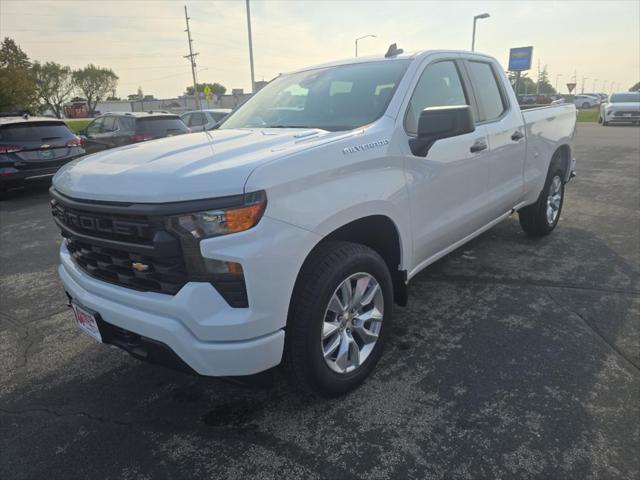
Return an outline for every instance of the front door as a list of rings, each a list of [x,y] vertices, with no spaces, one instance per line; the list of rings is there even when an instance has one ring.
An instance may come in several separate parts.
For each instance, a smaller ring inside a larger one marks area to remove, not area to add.
[[[490,221],[486,206],[489,156],[486,129],[481,126],[471,133],[439,140],[432,146],[426,157],[414,156],[408,148],[405,157],[405,168],[410,201],[411,219],[414,240],[413,267],[417,267],[451,245],[469,235]],[[436,106],[471,105],[471,95],[461,72],[463,67],[460,61],[455,59],[432,60],[422,72],[406,109],[404,124],[408,140],[416,134],[420,112],[425,108]]]

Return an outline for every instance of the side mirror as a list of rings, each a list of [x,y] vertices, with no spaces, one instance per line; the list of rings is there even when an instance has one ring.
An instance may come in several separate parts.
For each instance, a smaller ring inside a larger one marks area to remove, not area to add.
[[[453,106],[431,107],[424,109],[420,114],[416,138],[412,138],[409,142],[412,153],[417,156],[426,157],[429,150],[437,140],[466,134],[475,131],[475,125],[470,106],[464,105],[462,106]]]

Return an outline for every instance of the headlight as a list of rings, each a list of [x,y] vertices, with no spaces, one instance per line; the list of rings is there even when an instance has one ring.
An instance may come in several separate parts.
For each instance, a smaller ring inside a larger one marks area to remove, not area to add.
[[[179,234],[188,234],[198,240],[248,230],[257,224],[263,215],[266,205],[266,195],[264,191],[259,191],[246,194],[242,205],[222,209],[197,212],[179,215],[169,219],[169,228]]]
[[[248,307],[248,301],[242,265],[235,262],[202,257],[200,250],[200,241],[204,239],[244,231],[254,227],[260,220],[266,208],[267,199],[265,191],[251,192],[244,195],[240,204],[217,209],[181,214],[169,217],[166,221],[167,229],[179,237],[186,268],[190,280],[210,282],[232,307]]]

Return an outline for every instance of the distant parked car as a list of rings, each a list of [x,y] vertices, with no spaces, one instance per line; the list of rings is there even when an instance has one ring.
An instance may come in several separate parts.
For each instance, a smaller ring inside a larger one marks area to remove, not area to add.
[[[608,102],[603,103],[600,108],[599,122],[604,126],[615,123],[631,122],[635,124],[640,124],[640,92],[622,92],[618,93],[612,93]]]
[[[181,115],[181,118],[188,127],[193,131],[199,131],[210,130],[214,128],[227,116],[231,113],[232,109],[209,109],[205,110],[187,112]]]
[[[50,177],[64,164],[85,154],[80,138],[76,136],[62,120],[39,117],[24,116],[0,117],[0,194],[10,188],[20,186],[27,181]]]
[[[107,113],[95,119],[86,127],[79,132],[81,136],[83,146],[88,154],[103,150],[130,144],[164,137],[188,133],[191,132],[178,115],[165,112],[129,112]]]
[[[583,94],[579,94],[574,97],[574,103],[576,107],[584,109],[589,108],[596,107],[600,106],[601,100],[599,97]]]

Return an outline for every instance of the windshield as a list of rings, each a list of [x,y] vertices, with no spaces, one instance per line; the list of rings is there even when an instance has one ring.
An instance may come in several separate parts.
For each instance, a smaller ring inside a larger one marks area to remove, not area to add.
[[[242,128],[318,128],[331,131],[348,130],[371,123],[383,115],[410,61],[403,59],[337,66],[317,69],[280,76],[271,82],[226,119],[220,129]]]
[[[640,102],[640,92],[636,93],[625,93],[613,94],[610,98],[610,103],[636,103]]]

